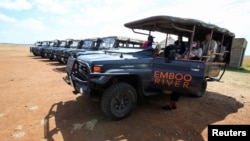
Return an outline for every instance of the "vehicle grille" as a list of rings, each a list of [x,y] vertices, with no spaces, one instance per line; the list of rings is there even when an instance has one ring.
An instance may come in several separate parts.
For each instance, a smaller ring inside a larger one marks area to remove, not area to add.
[[[79,79],[84,80],[84,81],[88,80],[89,75],[90,71],[90,66],[86,63],[76,61],[75,66],[74,66],[76,69],[77,77],[78,75]]]

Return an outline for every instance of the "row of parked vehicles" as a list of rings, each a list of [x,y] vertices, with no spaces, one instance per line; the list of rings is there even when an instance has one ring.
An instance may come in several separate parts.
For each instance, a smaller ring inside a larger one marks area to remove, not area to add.
[[[167,42],[162,46],[157,45],[147,48],[141,48],[143,41],[141,40],[125,37],[112,36],[100,38],[95,38],[80,40],[61,40],[38,42],[35,47],[31,47],[30,50],[35,56],[39,55],[43,57],[47,57],[52,60],[56,60],[66,64],[66,72],[64,80],[73,87],[73,94],[79,94],[90,95],[97,94],[101,95],[101,109],[106,116],[114,120],[119,120],[128,117],[136,106],[139,100],[143,99],[143,97],[159,94],[166,90],[180,93],[187,94],[193,97],[202,97],[206,92],[207,82],[218,82],[222,77],[230,60],[230,53],[233,40],[235,35],[227,29],[195,19],[191,19],[168,16],[154,16],[126,23],[125,27],[132,29],[133,32],[145,35],[150,36],[155,32],[166,33],[166,40],[171,35],[181,35],[191,41],[195,38],[203,40],[206,33],[210,32],[213,38],[220,39],[224,45],[227,45],[228,56],[221,62],[210,62],[202,60],[177,59],[173,57],[175,49],[169,46]]]
[[[88,51],[87,54],[96,54],[101,53],[106,50],[120,47],[130,47],[135,48],[133,47],[138,47],[142,44],[142,40],[134,39],[126,37],[113,36],[110,36],[106,37],[98,38],[78,39],[54,40],[50,41],[39,41],[34,44],[34,46],[30,47],[30,52],[34,54],[36,56],[40,56],[44,58],[47,58],[51,60],[55,60],[60,62],[61,63],[67,63],[68,58],[71,56],[75,57],[81,55],[83,52]]]

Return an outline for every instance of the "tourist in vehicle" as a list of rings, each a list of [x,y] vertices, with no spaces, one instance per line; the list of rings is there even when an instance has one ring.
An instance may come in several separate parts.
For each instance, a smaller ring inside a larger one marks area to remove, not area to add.
[[[191,44],[192,47],[189,53],[189,50],[186,55],[190,54],[189,55],[189,59],[192,60],[201,60],[202,54],[202,47],[201,49],[199,40],[195,39]]]
[[[154,43],[153,39],[154,37],[150,35],[149,34],[147,41],[146,41],[142,44],[142,48],[145,48],[152,47],[153,41]]]
[[[206,61],[213,61],[215,57],[214,53],[216,52],[217,47],[217,43],[216,41],[212,39],[212,37],[210,33],[207,33],[205,36],[205,41],[204,41],[201,43],[203,51],[203,56],[208,56],[210,57],[206,59],[209,59]]]
[[[180,34],[178,37],[178,38],[174,43],[176,50],[176,58],[178,59],[183,58],[184,52],[185,54],[186,48],[184,41],[183,43],[183,38]]]
[[[219,40],[218,39],[217,44],[218,46],[216,50],[216,54],[215,61],[223,62],[224,58],[224,54],[226,49],[226,47],[221,44],[223,43]]]

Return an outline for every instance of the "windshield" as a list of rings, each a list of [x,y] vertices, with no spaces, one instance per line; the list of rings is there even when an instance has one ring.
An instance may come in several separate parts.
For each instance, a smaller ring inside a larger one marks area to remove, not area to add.
[[[82,46],[82,48],[90,48],[92,45],[93,41],[89,40],[85,40]]]
[[[78,46],[79,41],[73,41],[73,42],[70,47],[71,48],[77,48]]]
[[[61,47],[65,47],[66,45],[66,41],[61,41],[60,46]]]
[[[47,46],[47,42],[42,42],[42,46]]]
[[[41,46],[43,44],[41,42],[37,42],[36,41],[35,46]]]
[[[100,48],[112,48],[114,46],[115,40],[114,38],[103,38],[102,41],[101,45],[100,43]]]
[[[54,44],[54,42],[49,42],[49,46],[53,46]]]

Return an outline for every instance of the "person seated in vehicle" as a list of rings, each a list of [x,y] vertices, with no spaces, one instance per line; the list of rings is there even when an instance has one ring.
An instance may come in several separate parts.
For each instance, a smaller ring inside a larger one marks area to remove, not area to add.
[[[153,40],[154,37],[150,35],[149,34],[147,41],[144,42],[141,47],[144,48],[152,47],[154,41]]]
[[[201,43],[203,52],[203,56],[209,56],[209,58],[206,58],[206,61],[213,61],[215,57],[214,53],[216,52],[217,47],[217,43],[216,41],[212,39],[212,37],[210,33],[207,33],[205,36],[205,40]]]
[[[164,57],[168,60],[175,60],[176,58],[176,52],[175,45],[171,44],[167,46],[164,48]]]
[[[199,40],[196,39],[195,38],[191,44],[192,47],[190,51],[187,51],[187,53],[185,53],[185,56],[188,56],[189,54],[189,59],[192,60],[201,60],[202,54],[202,47],[201,49]]]
[[[163,57],[163,52],[161,52],[161,48],[160,44],[157,44],[154,50],[154,57]]]
[[[221,41],[219,40],[218,39],[217,44],[218,46],[216,50],[216,54],[215,61],[222,62],[224,61],[224,55],[226,48],[227,47],[223,46]]]
[[[176,58],[178,59],[183,58],[184,52],[185,54],[186,48],[185,43],[183,41],[183,37],[180,35],[178,35],[178,38],[174,43],[176,50]]]

